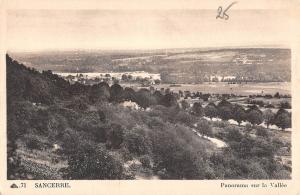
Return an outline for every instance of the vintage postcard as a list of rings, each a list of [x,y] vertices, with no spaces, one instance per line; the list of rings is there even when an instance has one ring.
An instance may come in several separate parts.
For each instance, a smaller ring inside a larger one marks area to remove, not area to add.
[[[1,120],[1,175],[0,194],[190,194],[237,194],[246,193],[269,194],[300,194],[299,179],[299,134],[296,130],[300,123],[297,119],[299,112],[299,31],[300,3],[296,1],[269,0],[257,1],[182,1],[176,0],[158,1],[138,0],[110,1],[82,1],[76,0],[46,1],[26,0],[1,1]]]

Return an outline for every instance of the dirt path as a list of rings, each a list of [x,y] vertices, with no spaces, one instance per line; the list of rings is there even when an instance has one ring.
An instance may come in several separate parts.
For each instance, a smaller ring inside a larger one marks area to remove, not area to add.
[[[202,135],[195,130],[197,129],[192,129],[193,132],[198,136],[202,138],[204,138],[212,142],[213,143],[219,148],[227,147],[227,144],[223,141],[219,139],[210,137],[203,135]]]

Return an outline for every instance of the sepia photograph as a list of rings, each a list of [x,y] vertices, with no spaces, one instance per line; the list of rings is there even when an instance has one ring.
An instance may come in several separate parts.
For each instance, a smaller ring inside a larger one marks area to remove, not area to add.
[[[32,9],[9,9],[6,13],[6,127],[7,180],[292,180],[292,107],[292,49],[288,42],[289,23],[285,22],[287,17],[286,10],[261,10],[257,9],[237,10],[241,2],[220,3],[213,9]]]

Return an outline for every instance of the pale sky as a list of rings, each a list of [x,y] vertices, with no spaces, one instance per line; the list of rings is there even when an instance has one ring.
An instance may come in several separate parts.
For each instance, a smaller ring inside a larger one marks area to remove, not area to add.
[[[26,9],[8,10],[7,15],[7,49],[10,51],[31,51],[55,49],[152,49],[166,48],[207,47],[240,46],[281,45],[288,45],[290,37],[288,35],[290,31],[290,25],[287,12],[280,10],[244,10],[234,9],[234,6],[238,8],[238,4],[233,6],[228,12],[229,17],[228,21],[216,19],[216,10],[187,9],[183,10],[167,10],[163,9],[159,10],[143,10],[139,9],[115,10],[92,10],[88,9],[84,10],[50,10],[40,9],[30,10]]]

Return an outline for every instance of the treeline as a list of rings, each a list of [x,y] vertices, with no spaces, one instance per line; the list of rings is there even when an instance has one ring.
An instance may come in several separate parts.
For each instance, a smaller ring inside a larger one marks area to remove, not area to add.
[[[246,109],[242,106],[238,104],[232,104],[226,100],[222,100],[217,106],[213,103],[209,103],[208,105],[203,108],[200,103],[194,103],[190,110],[192,114],[199,116],[205,116],[211,119],[214,118],[220,118],[223,120],[227,120],[232,119],[236,121],[240,125],[242,121],[251,123],[253,125],[258,125],[264,122],[268,127],[273,124],[279,127],[283,130],[291,127],[291,114],[282,108],[281,108],[274,114],[269,108],[263,112],[255,105],[250,106],[250,108]],[[184,99],[181,103],[183,109],[187,109],[189,106]]]
[[[232,119],[238,122],[239,124],[243,121],[247,121],[254,125],[258,125],[264,122],[268,126],[273,124],[284,130],[291,127],[291,114],[283,108],[289,108],[287,104],[282,103],[282,107],[275,114],[269,109],[262,112],[257,106],[253,105],[246,109],[242,106],[237,104],[232,104],[224,99],[217,105],[211,102],[211,103],[204,107],[199,103],[194,103],[190,111],[193,114],[200,117],[205,116],[211,118],[219,117],[223,120],[227,120]],[[180,93],[174,93],[167,89],[163,91],[154,90],[150,90],[143,88],[137,91],[127,87],[124,90],[119,84],[115,84],[109,87],[107,83],[103,82],[90,87],[88,99],[82,99],[80,105],[81,105],[88,101],[92,103],[99,101],[107,101],[117,103],[128,101],[136,102],[140,106],[145,109],[151,106],[158,105],[162,105],[168,107],[179,106],[178,101],[181,95]],[[85,89],[85,85],[76,84],[71,86],[73,89],[73,93],[78,91],[77,95],[85,93],[79,88]],[[185,100],[180,102],[180,106],[185,110],[190,107],[189,103]],[[199,93],[199,96],[206,98],[206,94]]]
[[[268,126],[273,124],[279,127],[283,130],[291,127],[291,114],[283,108],[288,108],[285,103],[282,103],[282,107],[275,114],[269,109],[263,112],[254,104],[247,109],[237,104],[232,104],[225,100],[223,100],[217,105],[211,102],[205,108],[199,103],[194,103],[190,110],[192,114],[194,114],[200,117],[205,116],[211,118],[218,117],[224,120],[232,119],[238,122],[239,124],[243,121],[247,121],[254,125],[258,125],[264,122]],[[180,106],[177,102],[180,96],[180,93],[174,93],[166,89],[163,93],[157,90],[153,91],[143,88],[137,91],[127,87],[124,89],[118,84],[114,84],[111,86],[103,82],[96,85],[91,86],[88,93],[89,95],[88,99],[81,99],[81,103],[76,103],[76,105],[83,105],[87,101],[94,103],[98,101],[107,101],[117,103],[128,101],[136,102],[140,106],[145,109],[151,106],[158,105],[162,105],[167,107]],[[85,85],[76,84],[71,86],[73,93],[78,91],[77,95],[85,93],[79,88],[85,89]],[[187,109],[190,105],[184,100],[180,102],[183,109]],[[201,94],[200,94],[200,96],[206,96]]]

